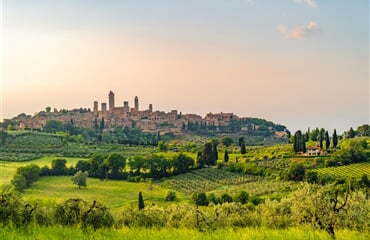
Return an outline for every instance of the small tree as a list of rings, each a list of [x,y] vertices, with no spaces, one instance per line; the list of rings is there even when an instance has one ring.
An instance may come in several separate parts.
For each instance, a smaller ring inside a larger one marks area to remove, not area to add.
[[[326,131],[325,134],[325,138],[326,150],[328,150],[330,146],[330,140],[328,131]]]
[[[241,154],[245,154],[246,153],[246,149],[245,144],[243,141],[241,144]]]
[[[229,203],[233,201],[232,197],[227,193],[223,193],[220,197],[219,201],[220,203],[224,203],[229,202]]]
[[[338,143],[338,137],[336,131],[336,129],[334,129],[333,138],[333,147],[336,148]]]
[[[224,161],[226,164],[229,160],[228,152],[226,148],[225,150],[224,157]]]
[[[203,192],[199,192],[201,193],[194,193],[192,196],[192,202],[196,204],[198,206],[206,206],[210,203],[209,202],[205,193]]]
[[[24,190],[27,187],[26,182],[26,178],[22,175],[16,174],[11,181],[11,184],[14,186],[15,190],[20,192]]]
[[[144,209],[145,205],[144,204],[143,195],[142,197],[142,192],[139,192],[138,199],[138,209],[140,210]]]
[[[80,190],[81,186],[87,187],[87,183],[86,185],[88,174],[87,172],[82,172],[81,170],[77,172],[72,178],[73,184],[79,185],[78,186]]]
[[[166,194],[165,199],[165,201],[174,201],[176,198],[176,192],[172,191],[168,191]]]
[[[235,196],[235,200],[233,201],[237,202],[240,202],[242,204],[246,204],[249,198],[249,194],[245,191],[241,190],[243,191],[241,191]]]

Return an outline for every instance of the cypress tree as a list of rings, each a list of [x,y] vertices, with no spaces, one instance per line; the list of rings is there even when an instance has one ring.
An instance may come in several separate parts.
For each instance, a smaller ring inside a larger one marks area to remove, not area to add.
[[[323,149],[323,141],[325,130],[322,128],[321,127],[319,134],[320,149]]]
[[[328,131],[326,131],[325,136],[325,137],[326,150],[328,150],[330,146],[330,140],[329,136]]]
[[[139,192],[138,201],[138,209],[140,210],[144,209],[145,205],[144,207],[144,202],[142,194],[142,192]]]
[[[336,131],[336,129],[334,129],[333,138],[333,147],[336,148],[338,143],[338,139]]]
[[[213,156],[214,154],[212,161],[212,165],[216,165],[218,159],[218,155],[217,144],[215,143],[213,143]]]
[[[246,149],[244,141],[241,143],[241,154],[245,154],[246,153]]]
[[[100,124],[100,128],[102,131],[105,127],[105,124],[104,117],[103,117]]]
[[[226,164],[229,160],[228,152],[226,148],[225,150],[224,157],[224,161]]]

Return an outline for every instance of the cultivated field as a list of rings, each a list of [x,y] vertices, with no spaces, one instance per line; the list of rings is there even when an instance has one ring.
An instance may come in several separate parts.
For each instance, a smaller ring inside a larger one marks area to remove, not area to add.
[[[318,169],[316,171],[320,174],[332,175],[333,176],[349,178],[353,177],[355,178],[359,178],[365,174],[369,176],[370,176],[370,163],[360,163],[356,164],[353,164],[344,166],[336,167],[330,167]]]

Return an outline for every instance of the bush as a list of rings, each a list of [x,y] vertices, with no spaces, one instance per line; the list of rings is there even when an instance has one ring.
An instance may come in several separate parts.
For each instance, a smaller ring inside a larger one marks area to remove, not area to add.
[[[208,196],[208,200],[210,204],[211,203],[218,204],[219,202],[218,198],[216,197],[214,193],[210,193]]]
[[[219,201],[220,203],[224,203],[228,202],[229,203],[233,201],[232,197],[228,194],[227,193],[223,193],[220,198]]]
[[[28,187],[34,182],[38,180],[40,176],[41,170],[38,165],[34,164],[31,164],[23,167],[19,167],[16,171],[16,175],[20,175],[24,177],[26,181],[26,186]]]
[[[69,199],[63,203],[58,205],[55,212],[55,218],[56,222],[60,224],[65,226],[72,225],[80,225],[84,228],[92,227],[95,230],[99,228],[108,227],[113,226],[114,221],[113,217],[107,208],[103,205],[95,201],[94,200],[91,206],[82,199]]]
[[[244,192],[243,190],[239,192],[235,197],[234,201],[237,202],[241,203],[242,204],[246,204],[248,201],[249,195],[245,190]]]
[[[192,196],[192,202],[196,204],[198,206],[206,206],[210,203],[209,202],[205,193],[203,192],[199,193],[194,193]]]
[[[27,187],[26,182],[26,178],[22,175],[16,174],[11,181],[11,184],[14,186],[15,190],[21,192]]]
[[[169,190],[166,194],[165,199],[165,201],[174,201],[176,198],[176,192],[170,191]]]

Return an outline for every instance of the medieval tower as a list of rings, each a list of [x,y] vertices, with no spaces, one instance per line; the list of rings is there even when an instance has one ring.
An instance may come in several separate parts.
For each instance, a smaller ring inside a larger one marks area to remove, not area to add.
[[[138,112],[139,110],[139,101],[137,96],[135,96],[135,101],[134,99],[135,105],[135,111]]]
[[[108,97],[109,95],[109,111],[112,111],[115,106],[115,104],[114,93],[111,91],[110,90]]]
[[[94,101],[94,105],[93,110],[95,118],[96,117],[98,116],[98,102],[96,101]]]

